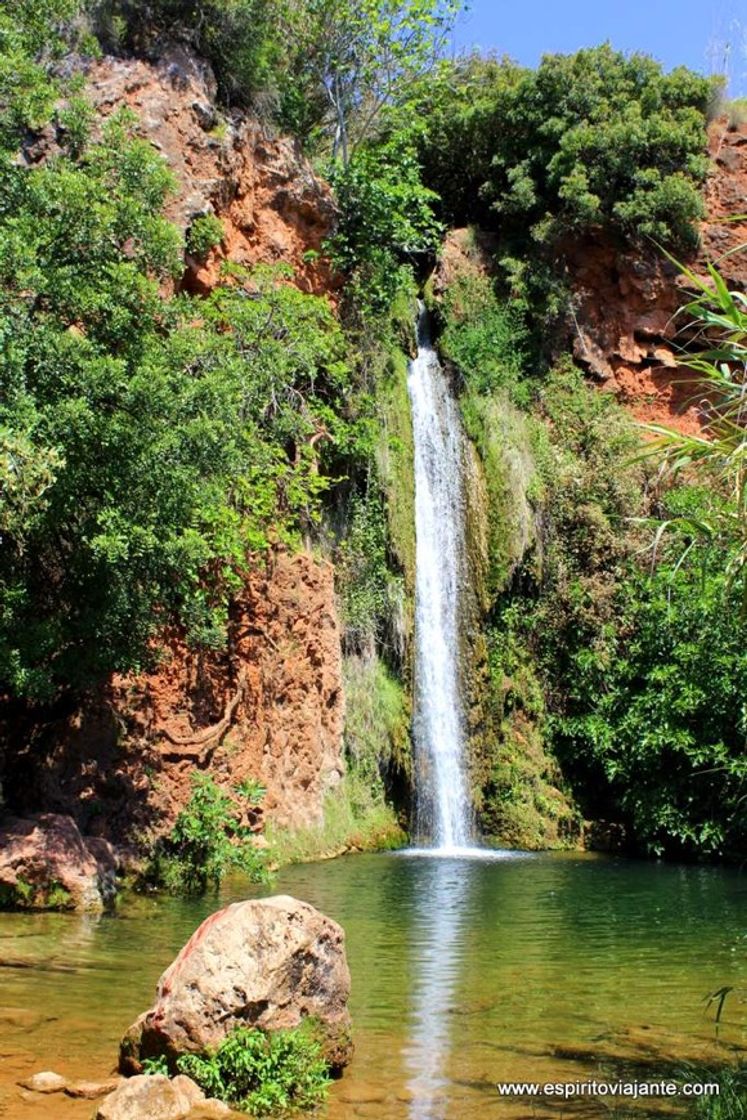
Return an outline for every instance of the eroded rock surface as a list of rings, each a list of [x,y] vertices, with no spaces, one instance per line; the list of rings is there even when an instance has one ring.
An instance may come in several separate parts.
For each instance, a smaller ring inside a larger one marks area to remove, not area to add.
[[[347,1064],[352,1054],[348,1000],[351,981],[345,955],[344,933],[339,925],[309,905],[287,896],[236,903],[210,916],[198,929],[159,980],[155,1005],[135,1022],[121,1042],[120,1067],[123,1073],[138,1072],[143,1059],[164,1054],[172,1061],[177,1055],[216,1047],[237,1026],[254,1026],[270,1031],[295,1027],[308,1018],[315,1019],[329,1064],[338,1070]]]
[[[207,291],[217,282],[224,258],[245,265],[285,263],[292,267],[296,285],[308,292],[328,292],[339,284],[319,252],[334,220],[335,208],[330,188],[317,177],[293,140],[268,135],[257,121],[237,114],[222,116],[215,107],[215,81],[209,65],[177,46],[155,64],[135,59],[105,58],[89,67],[86,90],[102,119],[127,104],[137,115],[139,132],[161,152],[177,180],[177,191],[166,207],[166,215],[185,233],[195,218],[207,213],[217,213],[224,225],[224,241],[203,260],[188,258],[185,285],[194,291]]]
[[[267,790],[260,814],[247,823],[261,825],[263,814],[282,826],[301,827],[321,822],[325,795],[339,783],[343,772],[342,739],[344,708],[340,631],[336,608],[333,567],[305,555],[276,554],[248,576],[229,621],[229,638],[226,650],[198,651],[188,648],[180,634],[163,635],[164,656],[158,668],[150,674],[114,677],[68,714],[57,719],[42,718],[0,727],[6,741],[24,748],[9,761],[2,781],[9,801],[24,813],[41,806],[74,816],[81,830],[123,845],[144,836],[168,833],[191,792],[190,777],[195,768],[210,768],[219,783],[228,787],[250,778],[260,780]]]
[[[704,416],[691,373],[682,368],[680,346],[687,337],[686,320],[676,312],[693,295],[692,284],[680,270],[652,247],[649,253],[621,248],[608,239],[592,236],[567,247],[568,276],[575,295],[574,356],[641,421],[665,424],[687,433],[698,433]],[[740,290],[747,288],[747,253],[738,250],[747,240],[747,222],[732,219],[747,212],[747,125],[729,128],[723,119],[711,125],[709,143],[713,166],[705,191],[706,217],[701,226],[701,245],[698,254],[685,263],[697,274],[707,279],[707,262],[716,261],[730,288]]]
[[[688,433],[698,433],[703,423],[703,410],[695,388],[695,376],[681,366],[681,344],[686,338],[686,321],[676,312],[693,295],[692,282],[652,244],[629,248],[608,234],[597,231],[558,246],[572,294],[571,345],[575,359],[605,389],[614,393],[638,421],[662,423]],[[747,123],[731,129],[723,119],[710,125],[709,148],[713,164],[705,189],[706,218],[700,226],[701,248],[685,262],[698,275],[707,279],[707,261],[717,261],[730,289],[747,290],[747,253],[741,249],[747,241],[747,220],[733,220],[747,213]],[[458,278],[489,275],[495,270],[496,237],[481,230],[454,229],[446,235],[432,289],[437,299]]]
[[[40,813],[26,819],[10,818],[0,824],[0,890],[9,902],[19,900],[32,907],[100,911],[110,904],[116,892],[116,860],[110,844],[99,838],[83,837],[72,817],[53,813]]]

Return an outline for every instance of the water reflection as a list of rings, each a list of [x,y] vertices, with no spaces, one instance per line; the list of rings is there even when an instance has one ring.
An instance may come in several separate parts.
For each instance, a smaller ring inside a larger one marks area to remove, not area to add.
[[[452,1012],[459,988],[460,966],[466,955],[464,950],[465,926],[472,908],[469,903],[475,865],[470,860],[442,858],[423,860],[421,889],[413,913],[411,952],[412,1018],[409,1042],[405,1050],[406,1067],[411,1075],[406,1087],[412,1096],[409,1112],[411,1120],[441,1120],[446,1116],[448,1079],[446,1075],[451,1045]]]

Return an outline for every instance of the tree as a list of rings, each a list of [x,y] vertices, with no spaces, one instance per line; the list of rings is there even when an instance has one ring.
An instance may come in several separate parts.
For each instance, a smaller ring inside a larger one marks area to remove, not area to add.
[[[346,166],[356,145],[370,135],[384,108],[395,100],[401,103],[415,83],[431,71],[439,58],[455,17],[461,6],[460,0],[305,0],[292,5],[291,26],[299,38],[299,60],[325,98],[332,137],[332,155]]]
[[[693,222],[703,210],[699,188],[707,172],[705,123],[718,86],[682,67],[664,75],[658,63],[644,55],[625,56],[606,45],[568,55],[546,55],[537,70],[527,70],[507,60],[483,59],[475,56],[442,65],[435,81],[423,86],[418,99],[425,126],[419,144],[426,184],[442,196],[447,215],[458,223],[471,220],[500,229],[503,235],[537,247],[570,232],[577,233],[606,223],[631,237],[654,236],[661,240],[693,244]]]

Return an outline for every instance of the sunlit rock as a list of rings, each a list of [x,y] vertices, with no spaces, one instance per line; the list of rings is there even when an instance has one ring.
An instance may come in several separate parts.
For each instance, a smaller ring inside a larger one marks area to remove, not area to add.
[[[19,1083],[22,1087],[36,1093],[45,1094],[50,1094],[63,1091],[67,1085],[66,1079],[62,1076],[52,1071],[42,1071]]]
[[[205,1102],[205,1096],[196,1084],[185,1076],[179,1076],[171,1080],[163,1074],[136,1076],[123,1083],[100,1104],[95,1114],[95,1120],[187,1120],[195,1108]]]
[[[347,1064],[352,1054],[348,1002],[350,983],[342,927],[309,905],[285,895],[271,898],[235,903],[205,920],[159,980],[155,1005],[135,1022],[121,1041],[120,1068],[123,1073],[139,1073],[142,1059],[164,1055],[172,1062],[179,1054],[215,1048],[235,1027],[256,1027],[270,1031],[297,1027],[307,1017],[315,1020],[328,1064],[337,1070]]]

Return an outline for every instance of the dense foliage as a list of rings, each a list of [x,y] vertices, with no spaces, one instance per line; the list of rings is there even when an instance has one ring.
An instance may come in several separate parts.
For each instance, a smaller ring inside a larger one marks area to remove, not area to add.
[[[555,752],[586,813],[626,821],[637,844],[652,851],[726,852],[743,849],[744,626],[734,572],[745,555],[740,427],[728,409],[742,406],[743,306],[722,291],[708,327],[728,331],[731,350],[707,358],[725,395],[709,449],[670,445],[670,478],[655,488],[643,465],[630,463],[637,439],[609,396],[593,392],[570,366],[538,362],[552,322],[563,324],[565,247],[587,235],[692,246],[706,168],[705,126],[716,86],[682,68],[665,75],[653,60],[603,47],[545,59],[535,71],[493,59],[436,60],[457,6],[449,0],[152,0],[146,6],[126,0],[9,0],[0,20],[0,689],[23,700],[48,701],[118,670],[139,669],[158,657],[157,634],[176,623],[192,643],[222,643],[229,603],[248,563],[274,542],[296,543],[323,520],[337,563],[347,650],[356,657],[361,693],[373,677],[385,711],[386,747],[371,746],[370,713],[352,728],[348,747],[380,797],[383,751],[406,773],[398,746],[407,705],[389,668],[401,664],[408,635],[407,586],[415,556],[412,537],[404,372],[416,274],[435,253],[445,222],[477,220],[493,233],[495,281],[478,276],[455,282],[441,299],[442,351],[457,373],[466,424],[488,469],[491,616],[487,644],[496,710],[520,711]],[[283,271],[251,274],[229,265],[213,295],[198,301],[175,293],[187,253],[199,260],[224,237],[217,215],[197,216],[183,238],[163,217],[172,177],[127,111],[96,124],[71,67],[56,65],[66,50],[136,49],[152,56],[174,39],[196,48],[215,67],[222,106],[243,105],[296,132],[327,170],[337,194],[339,219],[325,250],[346,279],[340,328],[327,303],[293,289]],[[178,823],[166,856],[182,888],[201,889],[238,858],[242,830],[231,797],[205,779]],[[49,122],[57,142],[37,163],[28,155],[29,140]],[[698,455],[719,469],[701,486],[687,474]],[[650,516],[669,522],[652,562]],[[500,441],[524,440],[507,468]],[[507,500],[523,477],[522,510]]]
[[[626,819],[637,843],[654,852],[735,853],[747,844],[747,817],[742,800],[747,734],[742,699],[747,682],[746,631],[736,596],[728,590],[723,552],[706,548],[682,561],[688,541],[673,535],[651,557],[652,529],[633,520],[644,511],[637,469],[629,463],[633,433],[610,399],[579,383],[569,385],[565,375],[544,391],[541,408],[550,422],[544,467],[548,507],[554,515],[544,560],[543,584],[531,623],[531,640],[545,682],[550,715],[548,728],[556,753],[590,813]],[[699,516],[710,494],[691,485],[662,491],[654,508],[664,517]]]
[[[89,139],[84,102],[69,100],[61,154],[38,166],[27,167],[12,158],[12,148],[0,152],[3,201],[0,211],[0,450],[2,553],[0,560],[0,681],[14,692],[43,700],[67,685],[82,685],[111,669],[136,668],[152,655],[151,638],[168,620],[180,620],[195,641],[221,642],[227,599],[248,553],[314,522],[326,481],[318,465],[330,447],[345,444],[348,428],[341,418],[350,381],[342,337],[325,302],[302,295],[275,275],[233,273],[197,311],[187,297],[167,298],[158,287],[181,273],[183,245],[176,229],[160,216],[173,181],[159,154],[134,134],[135,120],[125,110],[112,116],[97,140]],[[198,249],[218,233],[203,221]]]
[[[538,378],[532,364],[504,345],[504,324],[521,311],[491,298],[487,280],[458,283],[444,300],[444,347],[464,378],[463,406],[468,427],[479,401],[491,401],[499,416],[509,415],[508,394],[529,413],[534,470],[525,481],[538,529],[537,539],[496,604],[489,621],[490,662],[503,736],[502,759],[513,753],[512,726],[526,739],[534,726],[559,761],[585,816],[623,822],[634,845],[653,853],[735,855],[747,846],[747,812],[743,801],[747,736],[743,699],[747,685],[747,622],[740,607],[741,587],[728,575],[734,548],[742,538],[725,530],[736,523],[728,505],[738,492],[720,479],[730,458],[712,446],[713,472],[704,486],[687,473],[689,438],[667,436],[677,470],[668,478],[646,473],[646,460],[640,460],[640,435],[613,397],[589,386],[569,362]],[[502,533],[491,537],[491,552],[500,577],[489,587],[506,586],[506,539],[512,532],[510,509],[499,507]],[[484,819],[505,819],[500,806],[509,793],[505,767],[496,767]],[[486,459],[496,480],[490,503],[500,502],[501,459]],[[518,449],[503,451],[518,460]],[[482,416],[495,415],[483,405]]]
[[[458,0],[150,0],[146,5],[134,0],[89,0],[86,5],[105,47],[157,54],[165,43],[184,42],[213,65],[223,101],[253,108],[300,137],[309,150],[324,150],[346,165],[358,142],[371,134],[383,110],[401,97],[434,66],[460,4]]]
[[[400,290],[407,287],[413,265],[436,252],[443,230],[433,213],[437,195],[422,185],[411,136],[399,132],[386,143],[360,149],[347,165],[333,168],[331,178],[338,194],[340,210],[337,228],[328,245],[333,262],[349,277],[349,297],[358,314],[368,318],[385,315]]]
[[[445,321],[445,328],[439,340],[440,353],[462,373],[468,389],[485,397],[505,391],[516,403],[528,403],[525,371],[528,363],[529,343],[526,321],[527,307],[522,300],[503,301],[497,297],[494,284],[485,276],[459,277],[444,293],[442,314]]]
[[[690,327],[704,339],[705,351],[682,354],[687,367],[696,376],[692,395],[701,399],[701,432],[696,435],[687,435],[660,425],[650,425],[649,430],[656,437],[649,446],[649,454],[661,459],[666,476],[674,480],[695,474],[704,486],[704,499],[700,509],[683,511],[681,516],[662,522],[661,530],[673,529],[687,532],[694,541],[709,545],[724,554],[729,583],[741,586],[743,603],[747,603],[747,468],[745,464],[745,420],[744,401],[747,364],[747,302],[742,292],[730,291],[716,267],[710,263],[707,278],[703,279],[688,268],[684,271],[697,295],[683,309]]]
[[[472,57],[444,66],[439,82],[430,82],[421,99],[425,127],[420,137],[426,183],[440,194],[450,220],[479,220],[523,241],[543,242],[610,223],[628,234],[693,243],[692,220],[703,212],[699,189],[707,171],[704,123],[715,94],[714,84],[681,67],[665,75],[658,64],[645,55],[624,56],[607,45],[567,55],[546,55],[536,70],[527,70],[510,62]]]
[[[215,1051],[202,1055],[183,1055],[177,1062],[179,1071],[191,1077],[210,1098],[216,1098],[256,1117],[288,1115],[317,1108],[326,1099],[330,1078],[320,1045],[315,1036],[312,1024],[306,1023],[296,1029],[266,1033],[258,1029],[238,1028],[231,1032]]]
[[[245,783],[230,793],[220,787],[208,773],[196,772],[192,776],[192,792],[189,800],[178,816],[170,833],[157,843],[143,878],[143,885],[163,887],[175,893],[188,895],[204,893],[208,886],[218,886],[229,870],[241,871],[257,882],[267,877],[262,853],[253,842],[252,830],[244,821],[245,812],[260,802],[266,791],[255,782]]]

